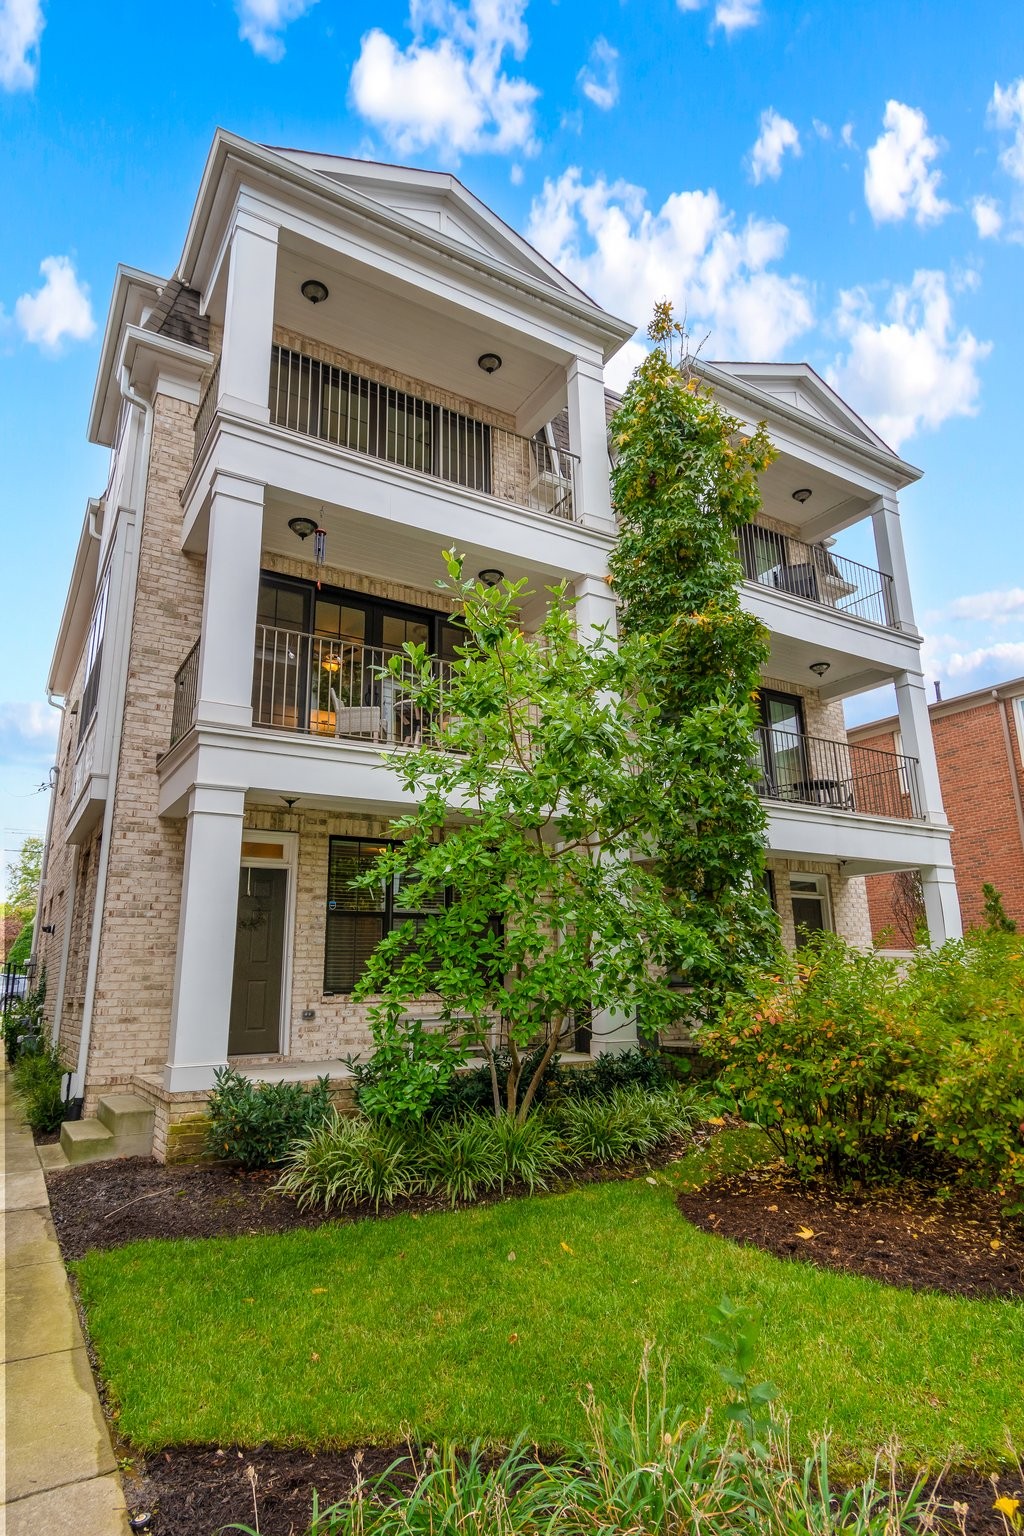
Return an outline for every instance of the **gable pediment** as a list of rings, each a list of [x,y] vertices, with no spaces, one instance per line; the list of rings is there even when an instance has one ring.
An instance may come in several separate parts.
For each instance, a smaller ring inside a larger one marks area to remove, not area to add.
[[[787,365],[718,363],[714,364],[737,380],[750,386],[811,418],[815,422],[827,425],[884,451],[891,452],[887,445],[841,398],[837,393],[806,364],[791,364]]]

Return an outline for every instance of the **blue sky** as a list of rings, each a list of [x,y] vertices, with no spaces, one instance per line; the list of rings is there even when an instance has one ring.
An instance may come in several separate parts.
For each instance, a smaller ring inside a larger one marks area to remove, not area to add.
[[[608,306],[643,325],[656,298],[672,297],[711,357],[807,358],[926,475],[902,500],[918,619],[929,634],[925,664],[948,695],[1024,673],[1024,536],[1021,532],[1019,360],[1024,350],[1024,8],[1015,0],[989,5],[752,0],[379,0],[371,9],[338,0],[201,0],[173,9],[107,0],[100,8],[57,0],[0,0],[0,102],[7,238],[0,242],[0,414],[3,450],[3,701],[0,705],[0,815],[5,853],[46,822],[45,780],[57,718],[44,702],[45,677],[85,500],[106,483],[106,455],[85,442],[86,419],[114,266],[119,261],[168,275],[174,268],[213,129],[219,124],[257,141],[450,169]],[[857,716],[886,705],[858,700]]]

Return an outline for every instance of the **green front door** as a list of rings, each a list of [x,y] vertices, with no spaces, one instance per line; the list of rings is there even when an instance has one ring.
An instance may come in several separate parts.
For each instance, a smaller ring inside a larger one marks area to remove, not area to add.
[[[231,1056],[276,1053],[280,1050],[280,1024],[287,887],[287,870],[283,868],[246,868],[241,869],[228,1049]]]

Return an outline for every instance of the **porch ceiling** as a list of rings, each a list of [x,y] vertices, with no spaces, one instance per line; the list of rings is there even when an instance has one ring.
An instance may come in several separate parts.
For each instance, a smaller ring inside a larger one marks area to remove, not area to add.
[[[852,481],[808,463],[783,451],[760,478],[763,512],[769,517],[797,528],[813,541],[823,536],[823,530],[837,532],[866,515],[873,499],[870,493]],[[801,489],[811,490],[811,496],[803,503],[793,500],[793,493]]]
[[[765,668],[769,676],[820,692],[823,698],[832,699],[845,697],[872,689],[892,680],[892,672],[873,665],[859,654],[821,646],[812,647],[805,641],[774,633],[770,635],[771,654]],[[810,670],[811,662],[827,661],[829,669],[822,680]],[[856,645],[856,628],[851,636],[851,644]]]
[[[564,370],[568,357],[552,347],[527,346],[516,326],[474,322],[468,309],[460,309],[441,297],[403,287],[381,271],[368,281],[365,269],[312,243],[293,239],[294,244],[279,248],[275,314],[276,323],[290,330],[483,405],[518,416],[529,398],[549,384],[553,370]],[[301,296],[301,285],[308,277],[322,280],[329,289],[329,298],[315,307]],[[478,357],[492,351],[502,358],[501,368],[489,376],[478,365]],[[564,375],[559,382],[564,402]]]
[[[511,581],[525,577],[534,596],[522,605],[527,624],[540,615],[545,601],[544,589],[572,575],[535,561],[524,560],[494,548],[411,528],[335,506],[320,507],[303,498],[279,498],[268,493],[264,514],[263,548],[286,557],[312,562],[312,539],[301,543],[288,526],[289,519],[301,514],[317,519],[327,532],[327,564],[369,578],[434,591],[438,580],[446,576],[441,552],[454,544],[465,557],[465,570],[469,576],[486,569],[500,569]],[[587,546],[592,563],[594,551]]]

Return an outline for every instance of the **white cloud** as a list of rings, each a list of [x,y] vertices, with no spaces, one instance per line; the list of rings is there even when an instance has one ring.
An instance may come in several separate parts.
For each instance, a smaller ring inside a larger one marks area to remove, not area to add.
[[[992,98],[988,108],[988,122],[993,128],[1013,134],[1012,142],[1000,153],[1000,162],[1005,170],[1018,182],[1024,183],[1024,76],[1020,76],[1005,88],[995,85]]]
[[[836,328],[849,344],[845,355],[836,359],[828,379],[894,448],[923,428],[934,429],[953,416],[977,414],[980,385],[978,366],[991,352],[991,343],[979,341],[967,327],[956,330],[945,275],[937,271],[919,270],[909,285],[893,287],[883,318],[877,317],[870,295],[862,288],[842,292],[835,318]]]
[[[713,26],[721,28],[728,36],[756,25],[763,19],[760,0],[717,0],[713,14]],[[695,12],[706,7],[708,0],[676,0],[678,9],[684,12]]]
[[[973,686],[1007,680],[1024,670],[1024,641],[1005,641],[983,644],[967,649],[958,648],[955,642],[949,647],[951,636],[941,636],[922,646],[923,669],[931,676],[962,678],[977,674]]]
[[[997,237],[1002,229],[1003,219],[998,203],[988,196],[978,196],[972,201],[971,210],[979,238],[985,239]]]
[[[619,53],[603,36],[598,36],[591,48],[587,65],[580,70],[577,79],[585,96],[600,109],[609,110],[617,103],[619,96],[619,85],[617,68]]]
[[[21,764],[47,764],[52,761],[58,738],[59,713],[41,701],[0,703],[0,762],[10,765]]]
[[[72,261],[67,256],[49,256],[40,263],[40,270],[45,280],[35,294],[23,294],[15,303],[15,317],[17,324],[28,341],[50,351],[57,350],[64,339],[84,340],[92,336],[96,328],[90,304],[88,286],[79,282]]]
[[[768,108],[760,114],[760,133],[750,153],[750,170],[751,178],[755,184],[760,184],[765,178],[778,179],[781,173],[783,156],[788,149],[796,156],[800,156],[802,152],[798,130],[792,122],[782,116],[773,108]]]
[[[827,123],[817,118],[812,118],[812,125],[816,136],[826,142],[831,140],[832,136],[832,129]]]
[[[463,153],[520,151],[529,155],[538,148],[534,135],[534,104],[539,93],[527,80],[504,73],[503,64],[506,51],[519,61],[525,56],[529,38],[523,17],[528,0],[469,0],[464,6],[452,0],[411,0],[410,13],[413,41],[404,49],[378,27],[364,34],[350,82],[353,104],[400,153],[413,154],[432,147],[454,160]]]
[[[912,214],[918,226],[938,223],[953,206],[939,196],[942,173],[930,167],[944,147],[940,140],[929,136],[927,120],[923,112],[892,99],[885,105],[884,131],[867,153],[864,181],[865,197],[874,222],[899,221]]]
[[[647,206],[645,190],[623,181],[610,183],[601,176],[587,184],[574,166],[556,180],[546,180],[542,192],[531,205],[527,237],[597,300],[617,313],[645,322],[656,302],[668,296],[686,318],[695,343],[710,333],[704,356],[775,359],[814,322],[806,280],[768,270],[784,253],[789,231],[781,223],[751,217],[741,226],[714,190],[674,192],[656,212]]]
[[[250,44],[255,54],[271,61],[279,61],[286,50],[279,34],[292,22],[302,17],[315,4],[317,0],[236,0],[236,8],[240,23],[239,37]]]
[[[981,620],[997,623],[1005,623],[1019,617],[1024,618],[1024,588],[1014,587],[955,598],[946,611],[951,618],[974,621]]]
[[[854,147],[854,128],[852,122],[845,122],[840,129],[840,139],[844,147],[850,148]]]
[[[0,0],[0,87],[9,92],[34,89],[38,75],[38,56],[40,40],[44,25],[41,0]]]

